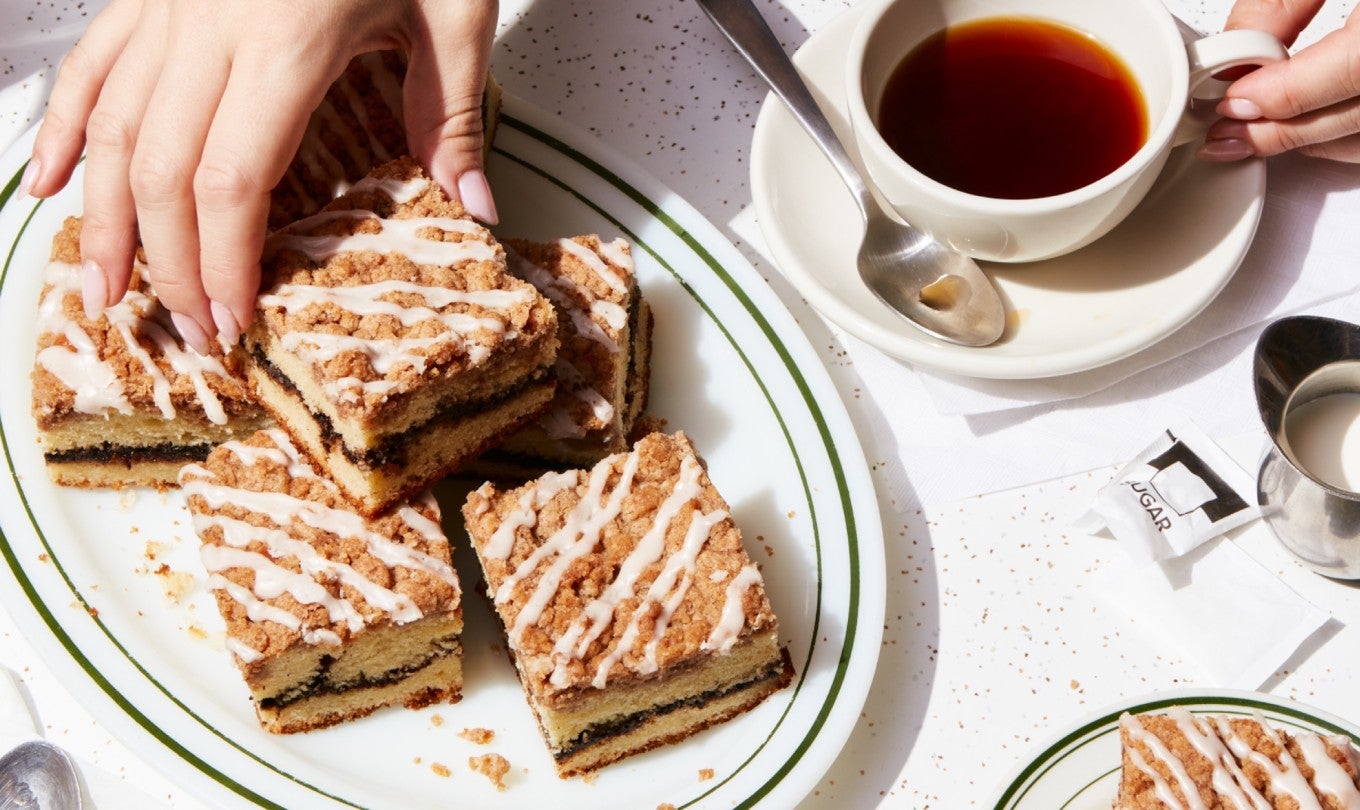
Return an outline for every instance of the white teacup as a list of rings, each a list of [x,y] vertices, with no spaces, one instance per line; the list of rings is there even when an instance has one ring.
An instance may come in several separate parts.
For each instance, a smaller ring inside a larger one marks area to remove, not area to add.
[[[1003,262],[1035,261],[1074,251],[1104,235],[1135,209],[1156,179],[1174,146],[1199,138],[1213,115],[1191,112],[1191,100],[1217,72],[1234,66],[1281,61],[1289,56],[1278,39],[1261,31],[1228,31],[1186,44],[1173,17],[1158,0],[870,0],[851,42],[847,62],[848,110],[857,145],[871,181],[900,217],[956,249],[980,259]],[[1131,158],[1105,176],[1071,192],[1026,199],[998,199],[959,191],[930,178],[897,155],[878,130],[876,118],[885,84],[903,59],[922,41],[953,24],[993,17],[1029,17],[1058,23],[1090,34],[1127,65],[1147,105],[1147,139]]]

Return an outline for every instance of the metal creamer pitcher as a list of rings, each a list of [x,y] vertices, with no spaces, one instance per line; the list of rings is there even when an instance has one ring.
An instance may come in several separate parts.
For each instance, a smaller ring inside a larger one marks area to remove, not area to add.
[[[1254,355],[1254,381],[1259,412],[1272,443],[1259,469],[1257,488],[1263,518],[1284,547],[1319,574],[1341,579],[1360,579],[1360,494],[1330,485],[1301,465],[1290,447],[1285,430],[1289,414],[1304,405],[1327,395],[1360,392],[1360,326],[1322,317],[1302,316],[1280,319],[1262,332]]]

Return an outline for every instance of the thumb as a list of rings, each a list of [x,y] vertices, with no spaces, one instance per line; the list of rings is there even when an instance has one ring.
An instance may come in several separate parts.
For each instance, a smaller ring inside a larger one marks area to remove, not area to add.
[[[483,165],[482,99],[486,84],[491,47],[497,21],[498,5],[496,0],[460,0],[453,2],[432,1],[420,4],[421,14],[413,35],[403,95],[404,115],[410,150],[448,195],[459,200],[470,215],[488,224],[496,224],[498,217]]]

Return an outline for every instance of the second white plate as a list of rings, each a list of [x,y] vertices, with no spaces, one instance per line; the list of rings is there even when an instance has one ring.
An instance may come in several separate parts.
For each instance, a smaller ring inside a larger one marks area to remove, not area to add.
[[[1170,335],[1204,309],[1228,282],[1246,254],[1261,214],[1265,189],[1265,163],[1258,161],[1216,166],[1197,161],[1188,147],[1176,150],[1154,188],[1133,215],[1107,236],[1069,256],[1023,265],[983,265],[1001,292],[1009,313],[1007,332],[997,344],[982,348],[961,347],[932,338],[882,303],[858,278],[855,261],[862,226],[853,198],[820,152],[780,102],[770,96],[761,110],[753,140],[751,186],[760,226],[780,269],[816,310],[843,329],[895,357],[929,369],[979,378],[1016,379],[1049,377],[1086,370],[1122,359]],[[846,11],[809,39],[794,59],[844,143],[854,144],[845,116],[844,60],[849,37],[863,9]]]
[[[1176,705],[1196,714],[1263,716],[1273,727],[1349,737],[1355,743],[1360,744],[1360,729],[1343,719],[1289,700],[1261,693],[1234,691],[1195,691],[1167,693],[1133,700],[1112,707],[1066,731],[1021,765],[1020,770],[1002,789],[995,803],[995,810],[1108,810],[1117,794],[1120,775],[1120,753],[1119,716],[1126,711],[1133,714],[1164,711]]]

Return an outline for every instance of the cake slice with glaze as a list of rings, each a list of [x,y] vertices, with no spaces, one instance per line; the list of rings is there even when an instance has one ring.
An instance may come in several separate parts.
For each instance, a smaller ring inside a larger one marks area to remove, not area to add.
[[[462,513],[528,700],[561,776],[587,773],[622,758],[676,741],[749,710],[792,680],[792,666],[778,642],[778,624],[765,593],[763,578],[742,547],[741,535],[687,436],[655,433],[641,439],[630,452],[611,455],[590,469],[548,474],[517,489],[502,490],[490,483],[469,494]]]
[[[1120,720],[1121,776],[1115,810],[1194,810],[1198,808],[1240,808],[1244,810],[1349,810],[1360,806],[1359,762],[1349,739],[1298,730],[1285,731],[1271,726],[1262,716],[1195,715],[1182,707],[1173,707],[1161,714],[1123,715]]]
[[[318,730],[398,703],[412,709],[461,698],[461,592],[437,502],[426,493],[378,518],[366,518],[354,511],[335,485],[315,470],[280,430],[270,428],[244,441],[230,441],[215,449],[202,464],[185,465],[180,477],[212,592],[225,623],[226,645],[249,688],[261,726],[274,733]]]
[[[480,460],[475,469],[492,477],[508,477],[518,471],[520,480],[549,470],[593,465],[607,455],[629,449],[632,430],[647,401],[653,315],[639,290],[630,246],[624,239],[605,241],[593,234],[542,243],[511,239],[505,240],[509,270],[532,284],[557,307],[561,343],[553,372],[559,384],[553,402],[541,417],[509,438]]]
[[[405,158],[381,167],[319,213],[270,236],[266,242],[265,287],[257,302],[255,321],[244,337],[248,376],[260,403],[365,514],[374,514],[441,479],[538,416],[552,399],[556,384],[550,373],[559,344],[554,306],[531,285],[508,274],[502,246],[425,176],[413,159]]]
[[[144,256],[139,248],[126,296],[94,321],[84,315],[81,294],[80,218],[71,217],[54,238],[51,259],[45,269],[36,325],[37,345],[32,375],[32,406],[48,471],[58,484],[85,487],[174,486],[179,468],[189,461],[202,461],[214,446],[230,439],[248,436],[270,423],[266,413],[251,400],[237,359],[215,344],[208,355],[201,355],[184,343],[165,309],[150,291]]]

